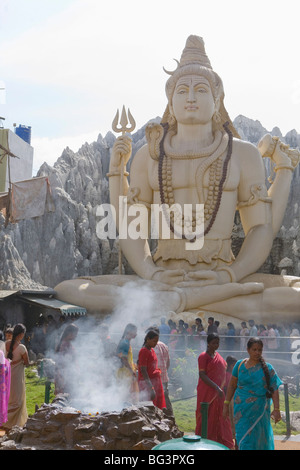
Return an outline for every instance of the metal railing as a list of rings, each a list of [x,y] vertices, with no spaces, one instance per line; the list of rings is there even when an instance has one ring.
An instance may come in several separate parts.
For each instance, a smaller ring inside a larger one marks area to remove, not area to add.
[[[264,343],[263,356],[267,359],[278,359],[285,360],[296,366],[300,363],[300,337],[279,336],[281,337],[260,337]],[[178,357],[184,355],[187,350],[191,350],[198,354],[206,350],[206,341],[207,335],[203,336],[186,334],[164,334],[159,337],[169,348],[170,356]],[[220,341],[220,345],[217,351],[224,357],[230,355],[239,359],[247,356],[247,342],[250,336],[233,336],[219,335]],[[141,344],[140,338],[136,337],[132,342],[134,352],[137,357]],[[115,338],[118,335],[114,334]],[[296,360],[298,355],[299,359]]]

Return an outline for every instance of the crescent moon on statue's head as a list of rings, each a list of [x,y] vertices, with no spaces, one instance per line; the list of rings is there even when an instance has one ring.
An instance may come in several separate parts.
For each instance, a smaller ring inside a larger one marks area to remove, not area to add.
[[[180,67],[180,64],[178,60],[177,59],[173,59],[175,60],[176,63],[177,61],[177,67],[174,71],[170,71],[166,70],[163,66],[163,69],[165,72],[166,73],[169,75],[173,75],[176,70]]]

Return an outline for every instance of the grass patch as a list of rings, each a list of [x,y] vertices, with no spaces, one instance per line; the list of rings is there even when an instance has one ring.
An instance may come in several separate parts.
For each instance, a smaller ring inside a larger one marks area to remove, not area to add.
[[[189,399],[178,401],[174,400],[172,403],[176,423],[180,430],[184,432],[195,432],[196,423],[195,414],[197,399],[194,397]],[[283,420],[276,424],[276,425],[272,422],[273,431],[275,435],[286,435],[287,431],[286,424]],[[300,410],[300,397],[289,396],[289,404],[290,412]],[[285,404],[284,393],[280,391],[280,407],[281,411],[285,412]],[[291,434],[295,435],[300,433],[295,431],[291,431]]]
[[[45,385],[47,379],[39,377],[35,367],[32,366],[25,369],[26,385],[26,395],[27,409],[29,416],[35,413],[36,406],[40,407],[45,401]],[[183,400],[175,400],[172,402],[176,423],[180,430],[184,432],[194,432],[196,425],[195,412],[197,399],[195,397]],[[300,410],[300,397],[296,397],[289,395],[289,407],[291,412]],[[282,421],[276,424],[272,423],[274,434],[279,435],[286,435],[286,423]],[[285,404],[284,393],[280,391],[280,409],[285,412]],[[54,385],[52,382],[50,393],[50,403],[54,397]],[[299,433],[292,431],[292,434],[299,434]]]
[[[176,401],[172,404],[176,423],[179,429],[184,432],[195,432],[196,422],[195,414],[197,401],[196,397],[180,401]]]
[[[30,366],[25,369],[26,391],[26,397],[27,411],[29,416],[35,413],[36,405],[39,407],[45,402],[45,387],[47,379],[45,378],[41,378],[38,376],[36,368],[34,366]],[[55,385],[51,384],[50,397],[50,403],[54,397],[54,386]]]

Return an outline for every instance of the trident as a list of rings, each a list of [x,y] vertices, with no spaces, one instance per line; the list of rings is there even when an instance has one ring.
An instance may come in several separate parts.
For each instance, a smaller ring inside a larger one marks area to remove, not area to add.
[[[122,137],[127,133],[131,133],[135,129],[136,125],[135,121],[128,108],[128,118],[125,110],[125,106],[123,105],[121,117],[120,122],[120,127],[118,127],[119,119],[119,111],[118,109],[114,119],[112,123],[112,128],[114,132],[118,133],[122,133]],[[125,172],[124,156],[121,155],[120,178],[120,196],[123,196],[123,176]],[[119,241],[119,274],[122,274],[122,254],[120,245]],[[129,118],[130,127],[127,127],[128,123]]]
[[[115,117],[112,123],[112,128],[114,132],[119,133],[121,132],[123,137],[126,133],[131,133],[135,129],[136,125],[135,121],[129,109],[128,109],[128,119],[127,117],[126,111],[125,110],[125,106],[123,105],[121,117],[120,122],[121,127],[118,127],[119,117],[119,111],[118,109]],[[121,175],[125,174],[124,173],[125,167],[124,162],[124,158],[125,157],[121,156]],[[121,176],[120,181],[120,190],[122,196],[123,194],[123,179]],[[129,121],[131,125],[132,126],[128,127],[127,128],[128,120],[129,117]]]

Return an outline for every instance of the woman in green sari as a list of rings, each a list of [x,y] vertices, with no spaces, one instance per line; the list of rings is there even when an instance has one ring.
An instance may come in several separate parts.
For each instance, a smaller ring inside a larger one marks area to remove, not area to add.
[[[232,372],[232,377],[228,387],[223,412],[224,416],[227,416],[229,412],[229,404],[234,395],[234,420],[235,424],[237,445],[239,450],[274,450],[274,437],[270,418],[274,419],[276,424],[281,418],[279,406],[279,394],[278,389],[282,382],[271,365],[262,358],[263,344],[261,338],[250,338],[247,344],[248,358],[237,362]],[[272,400],[274,407],[271,413],[271,406]]]

